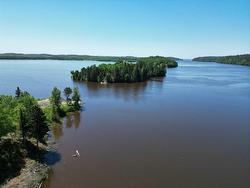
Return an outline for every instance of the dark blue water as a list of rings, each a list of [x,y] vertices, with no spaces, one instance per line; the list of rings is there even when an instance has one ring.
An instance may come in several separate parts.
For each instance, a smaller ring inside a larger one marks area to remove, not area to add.
[[[53,165],[53,172],[47,187],[125,188],[132,187],[153,188],[151,187],[164,188],[169,187],[176,188],[199,187],[206,188],[227,188],[234,187],[248,188],[250,184],[250,84],[250,68],[242,66],[186,61],[180,61],[178,68],[168,70],[167,76],[161,81],[149,81],[144,83],[103,85],[92,83],[73,83],[70,78],[70,71],[97,62],[61,61],[0,61],[0,94],[13,94],[17,85],[39,98],[49,97],[52,87],[57,86],[62,89],[67,86],[78,86],[84,102],[85,111],[73,114],[65,118],[63,124],[52,129],[61,158],[60,162]],[[71,156],[77,148],[80,153],[80,158],[75,159]]]
[[[65,86],[72,86],[73,84],[70,77],[70,71],[73,70],[82,68],[84,66],[88,66],[94,64],[100,64],[100,62],[86,61],[73,61],[41,60],[0,60],[0,92],[3,94],[8,94],[13,95],[17,86],[18,86],[24,90],[28,91],[33,95],[39,98],[44,98],[49,96],[52,89],[55,85],[61,89],[65,88]]]

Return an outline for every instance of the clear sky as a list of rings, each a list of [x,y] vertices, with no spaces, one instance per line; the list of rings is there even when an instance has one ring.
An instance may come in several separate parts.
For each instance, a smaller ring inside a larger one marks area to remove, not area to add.
[[[188,58],[206,55],[224,55],[250,53],[250,0],[87,0],[0,0],[0,53],[9,52],[36,53],[69,54],[115,55],[122,55],[145,56],[153,55],[174,56],[184,58]]]

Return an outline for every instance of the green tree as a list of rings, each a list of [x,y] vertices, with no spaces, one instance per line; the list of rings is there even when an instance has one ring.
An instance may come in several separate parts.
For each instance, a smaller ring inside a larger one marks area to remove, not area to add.
[[[11,116],[10,115],[9,111],[6,106],[0,103],[0,137],[5,135],[10,132],[14,131],[15,129],[13,125]]]
[[[23,112],[23,111],[20,107],[19,112],[19,126],[22,134],[23,142],[24,144],[25,140],[25,122],[26,124],[25,119]]]
[[[52,91],[52,93],[50,99],[51,104],[56,106],[58,109],[60,107],[61,101],[61,91],[56,87],[54,87]]]
[[[47,133],[49,130],[48,126],[46,122],[46,118],[41,108],[37,105],[33,105],[31,108],[30,120],[29,124],[30,122],[33,126],[32,130],[30,130],[32,134],[32,137],[36,138],[37,142],[37,149],[38,147],[38,142],[45,142],[44,137]]]
[[[59,113],[59,109],[54,105],[52,105],[51,108],[50,117],[51,115],[51,120],[57,122],[59,122],[60,118]]]
[[[134,66],[134,68],[132,74],[132,80],[135,81],[140,81],[140,75],[138,67],[138,65]]]
[[[47,132],[48,130],[48,126],[46,122],[46,118],[42,110],[35,99],[26,92],[22,92],[18,100],[18,112],[19,116],[18,121],[19,119],[19,124],[24,140],[26,137],[32,137],[36,138],[42,142],[42,139]],[[37,125],[39,125],[39,129],[35,129]],[[37,133],[39,136],[37,137]]]
[[[21,91],[19,87],[18,86],[15,92],[17,98],[19,98],[21,93]]]
[[[50,99],[51,106],[52,110],[52,115],[51,119],[54,121],[58,121],[60,120],[59,116],[60,118],[61,108],[60,110],[61,100],[61,91],[56,87],[54,87],[52,91],[52,93]]]
[[[81,71],[71,71],[71,76],[74,81],[82,81],[103,82],[107,82],[111,83],[120,82],[141,82],[147,80],[152,77],[160,77],[165,76],[166,72],[166,67],[176,67],[178,66],[177,62],[167,58],[158,56],[153,56],[155,57],[138,58],[136,63],[130,63],[120,59],[117,63],[111,64],[101,64],[98,66],[93,65],[85,68],[82,68]]]
[[[70,96],[72,93],[72,89],[70,87],[66,87],[64,90],[64,94],[66,98],[67,104],[69,104],[69,103],[71,99],[70,100]]]
[[[78,88],[75,87],[73,90],[72,100],[75,108],[78,109],[82,108],[81,107],[80,102],[81,102],[80,95]]]

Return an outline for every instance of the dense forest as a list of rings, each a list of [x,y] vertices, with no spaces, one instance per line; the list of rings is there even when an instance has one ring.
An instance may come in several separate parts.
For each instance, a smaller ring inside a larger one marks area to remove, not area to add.
[[[1,54],[0,55],[0,59],[10,59],[23,60],[21,59],[28,60],[84,60],[103,61],[109,61],[116,62],[120,60],[124,60],[130,62],[135,62],[141,57],[125,56],[100,56],[82,55],[61,55],[43,54],[31,54],[13,53],[3,53]],[[181,60],[181,59],[173,57],[167,57],[170,59],[175,61],[177,60]]]
[[[94,65],[90,66],[86,68],[82,68],[80,71],[76,70],[77,71],[71,71],[71,76],[74,81],[86,81],[99,82],[118,83],[122,83],[141,82],[147,80],[152,77],[161,77],[165,76],[166,72],[166,67],[176,67],[179,65],[174,61],[167,58],[158,56],[153,56],[155,57],[139,58],[136,63],[130,63],[123,60],[119,61],[114,64],[102,64],[98,66]]]
[[[38,146],[38,142],[45,143],[46,141],[46,135],[49,130],[48,123],[46,119],[45,114],[38,104],[35,98],[26,92],[21,92],[17,89],[15,97],[11,96],[7,96],[1,95],[0,98],[0,187],[6,178],[16,175],[21,169],[24,166],[26,158],[33,158],[32,156],[36,155],[34,151],[35,145],[31,140],[35,138]]]
[[[64,94],[66,98],[66,102],[62,103],[61,91],[55,87],[52,91],[50,99],[48,99],[48,103],[44,105],[47,100],[37,100],[27,92],[22,90],[18,87],[17,88],[14,96],[0,95],[0,186],[7,179],[18,174],[25,164],[25,161],[29,159],[34,159],[40,162],[42,152],[43,152],[39,145],[39,143],[46,145],[48,135],[49,127],[53,122],[59,122],[61,117],[65,116],[67,112],[76,111],[81,108],[79,91],[76,87],[72,89],[67,86],[64,90]]]
[[[193,61],[210,62],[214,62],[226,64],[232,64],[243,65],[250,66],[250,54],[245,54],[243,55],[224,56],[212,56],[198,57],[193,59]]]

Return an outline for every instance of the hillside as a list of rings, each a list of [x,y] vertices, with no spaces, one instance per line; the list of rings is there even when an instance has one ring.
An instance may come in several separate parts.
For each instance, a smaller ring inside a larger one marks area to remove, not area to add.
[[[43,54],[31,54],[13,53],[4,53],[0,54],[0,59],[14,59],[19,60],[23,59],[32,60],[84,60],[103,61],[117,61],[121,59],[124,60],[131,62],[136,61],[137,59],[137,57],[127,56],[100,56],[82,55],[70,55],[72,54],[66,55],[61,55]]]
[[[250,66],[250,54],[242,54],[244,55],[240,55],[224,56],[207,56],[194,58],[193,61],[210,62],[214,62],[226,64],[234,64],[241,65]]]

